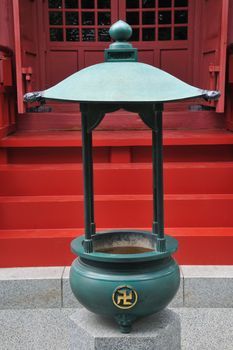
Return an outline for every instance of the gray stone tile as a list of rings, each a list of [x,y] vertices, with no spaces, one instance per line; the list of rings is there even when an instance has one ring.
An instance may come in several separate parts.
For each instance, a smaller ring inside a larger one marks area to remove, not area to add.
[[[64,269],[63,265],[62,267],[27,267],[21,268],[23,267],[13,268],[0,268],[0,281],[3,280],[21,280],[25,279],[29,280],[34,279],[61,279],[62,274]]]
[[[182,269],[184,276],[184,306],[189,307],[199,307],[204,308],[209,307],[214,308],[233,307],[233,266],[183,266]]]
[[[184,277],[193,278],[233,278],[233,266],[231,265],[182,265],[181,267]]]
[[[71,319],[77,311],[81,312],[83,309],[78,310],[65,308],[67,309],[48,309],[44,310],[40,309],[22,310],[0,310],[0,350],[89,350],[88,347],[92,342],[90,338],[84,344],[79,337],[80,332],[77,328],[77,325]],[[201,308],[176,308],[171,310],[180,316],[181,324],[181,350],[232,350],[233,338],[233,309],[221,308],[223,309]],[[118,343],[118,347],[112,348],[108,348],[108,350],[122,350],[121,344],[118,338],[122,337],[113,321],[107,321],[91,313],[91,319],[88,323],[87,334],[90,327],[95,330],[97,326],[99,330],[103,327],[109,330],[107,336],[116,337],[115,343]],[[149,349],[144,346],[153,329],[153,324],[150,317],[144,319],[144,329],[139,322],[135,323],[134,330],[130,335],[125,335],[133,345],[126,350],[137,350],[134,345],[139,327],[139,332],[143,333],[143,340],[139,349],[144,350]],[[100,333],[99,338],[103,337],[105,333]],[[155,346],[152,350],[159,350]],[[103,326],[98,325],[100,321]],[[151,318],[156,317],[156,314]],[[98,335],[97,330],[95,334]]]
[[[76,328],[73,322],[71,322],[68,316],[71,312],[69,309],[38,309],[34,310],[0,310],[0,350],[70,350],[71,338],[75,336]],[[75,348],[78,350],[83,350],[77,343]]]
[[[74,296],[71,289],[69,281],[69,277],[70,267],[65,267],[64,272],[62,278],[62,307],[67,308],[81,308],[82,306],[77,300]]]
[[[181,321],[181,336],[182,350],[233,350],[233,308],[219,308],[175,308],[174,311],[180,315]]]
[[[178,315],[170,310],[166,309],[154,315],[137,321],[133,324],[133,328],[130,334],[121,334],[117,325],[112,319],[105,318],[95,315],[84,309],[81,309],[70,316],[70,319],[76,324],[77,328],[76,336],[78,336],[77,340],[84,344],[86,350],[127,350],[131,349],[136,350],[181,350],[181,336],[180,319]],[[76,342],[75,336],[73,339],[74,343]]]
[[[46,267],[44,268],[24,268],[4,269],[0,269],[0,309],[9,309],[32,308],[54,308],[61,307],[61,278],[64,267]]]

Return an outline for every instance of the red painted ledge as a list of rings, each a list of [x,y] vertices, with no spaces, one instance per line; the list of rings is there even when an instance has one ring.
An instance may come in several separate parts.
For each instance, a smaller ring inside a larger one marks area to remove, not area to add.
[[[80,131],[56,131],[50,132],[17,132],[16,133],[3,138],[0,142],[0,146],[5,147],[80,147],[82,143]],[[233,144],[233,132],[222,130],[165,130],[163,139],[163,143],[165,146],[174,145],[180,146],[185,145],[224,145]],[[151,131],[97,131],[93,133],[93,144],[95,147],[108,146],[151,146]]]
[[[10,230],[0,231],[0,267],[46,266],[59,266],[70,265],[75,256],[70,252],[70,243],[73,238],[83,234],[83,229],[67,229],[38,230]],[[181,228],[169,228],[164,231],[179,240],[179,248],[175,256],[180,264],[191,265],[233,265],[232,247],[233,241],[233,228],[229,227],[200,227],[196,228],[192,227],[185,227]]]

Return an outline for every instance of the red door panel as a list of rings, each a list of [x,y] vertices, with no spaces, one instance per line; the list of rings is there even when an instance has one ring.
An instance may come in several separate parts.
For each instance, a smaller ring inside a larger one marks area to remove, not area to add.
[[[160,1],[121,1],[117,0],[111,1],[106,0],[98,1],[82,1],[78,0],[73,2],[75,5],[67,8],[66,4],[66,0],[57,1],[55,7],[54,2],[47,0],[45,3],[45,11],[44,13],[46,26],[47,46],[47,51],[53,51],[57,49],[67,51],[76,49],[78,52],[79,69],[95,63],[103,62],[103,51],[109,45],[110,39],[106,33],[111,23],[119,19],[125,20],[133,27],[133,34],[131,40],[134,46],[139,48],[139,60],[146,63],[157,66],[162,68],[163,62],[166,61],[165,68],[170,58],[165,58],[167,49],[167,57],[171,54],[171,48],[173,54],[178,56],[178,60],[172,70],[173,74],[190,82],[190,70],[187,65],[191,65],[191,61],[187,59],[187,55],[191,55],[190,41],[191,43],[191,31],[189,34],[189,25],[192,21],[193,6],[191,1],[186,0],[180,1],[166,1],[166,6]],[[183,70],[183,62],[179,60],[181,55],[186,60],[186,71]],[[64,65],[63,70],[65,71],[68,66]]]
[[[187,82],[192,82],[190,73],[192,61],[192,49],[191,45],[192,41],[190,27],[192,22],[194,7],[191,1],[140,1],[133,2],[125,0],[120,2],[119,12],[120,18],[128,22],[133,27],[133,35],[132,37],[133,45],[139,49],[139,61],[153,65],[166,71]]]
[[[189,83],[198,85],[204,88],[221,90],[222,96],[219,102],[215,104],[218,112],[222,112],[224,107],[225,70],[226,52],[227,20],[229,0],[199,0],[195,2],[188,0],[145,1],[113,0],[94,0],[82,1],[58,0],[54,1],[50,0],[39,1],[33,0],[13,0],[14,12],[18,97],[19,112],[24,112],[22,97],[26,90],[36,90],[51,86],[76,71],[93,64],[103,62],[103,51],[109,44],[110,39],[107,35],[107,31],[111,23],[119,19],[127,20],[133,28],[132,43],[139,51],[139,61],[154,65],[168,72]],[[194,26],[199,22],[198,29]]]
[[[34,0],[13,0],[14,29],[14,33],[16,57],[16,68],[17,88],[18,110],[19,114],[24,112],[23,96],[25,92],[39,89],[41,77],[40,71],[40,67],[38,35],[39,25],[38,6],[38,2]]]
[[[160,50],[160,68],[177,77],[182,80],[186,81],[190,79],[188,79],[189,73],[189,55],[187,49],[174,49],[168,50],[170,49],[162,50],[164,49]]]
[[[88,66],[104,61],[104,49],[109,45],[110,39],[108,32],[109,26],[118,19],[118,0],[89,0],[85,1],[77,0],[72,1],[68,0],[59,0],[55,1],[49,0],[44,0],[43,9],[46,39],[45,60],[46,71],[45,78],[45,87],[47,88],[59,82],[71,74]],[[55,102],[48,103],[53,106],[53,110],[59,111],[60,110],[70,111],[77,110],[77,104],[67,103],[63,107]]]
[[[201,57],[199,70],[200,76],[199,75],[200,86],[207,89],[217,90],[221,90],[221,97],[218,102],[212,102],[211,105],[216,107],[216,112],[224,112],[225,84],[226,56],[227,33],[229,2],[228,0],[206,0],[201,2],[201,7],[200,11],[201,15],[201,26],[202,30],[200,34],[201,44]]]
[[[150,49],[146,50],[147,49],[143,50],[139,50],[138,54],[138,58],[139,62],[142,62],[147,64],[154,65],[154,62],[155,50],[151,49],[149,50]]]
[[[84,50],[84,66],[87,67],[91,65],[97,64],[99,63],[103,63],[104,59],[104,54],[103,50],[98,50],[100,51],[94,50]]]
[[[39,79],[40,81],[39,75],[38,68],[39,70],[38,61],[38,50],[36,36],[37,38],[36,32],[38,31],[37,20],[37,12],[36,1],[28,0],[19,0],[20,16],[20,21],[21,43],[22,67],[28,69],[30,67],[33,73],[31,76],[31,80],[26,82],[31,85],[30,88],[36,91],[39,87]]]
[[[46,62],[47,60],[47,81],[46,88],[47,88],[56,84],[67,77],[68,76],[74,73],[79,69],[78,62],[78,51],[70,51],[56,50],[52,51],[52,50],[47,53]]]

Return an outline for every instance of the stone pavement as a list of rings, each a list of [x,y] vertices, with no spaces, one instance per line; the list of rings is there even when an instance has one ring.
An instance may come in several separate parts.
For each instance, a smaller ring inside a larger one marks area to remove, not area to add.
[[[77,321],[84,310],[72,294],[69,283],[69,267],[61,267],[13,268],[0,268],[0,350],[85,350],[89,347],[81,342],[80,331],[70,317],[75,315]],[[181,283],[179,291],[169,307],[180,316],[181,324],[181,350],[233,350],[233,266],[181,266]],[[92,325],[96,325],[94,331],[95,345],[105,340],[105,327],[108,327],[113,341],[107,344],[117,344],[104,349],[111,350],[118,350],[119,338],[126,345],[125,338],[129,335],[122,335],[119,331],[117,325],[110,321],[106,323],[103,319],[91,313],[88,317]],[[142,338],[147,336],[150,338],[150,333],[155,323],[154,315],[144,320],[144,328],[149,325],[147,332],[143,331],[139,334],[143,327],[139,327],[140,321],[134,327],[134,332],[130,334],[139,341],[130,345],[126,350],[148,350],[150,342],[143,342]],[[157,346],[155,350],[164,350]]]
[[[74,313],[70,317],[77,327],[76,328],[78,334],[73,336],[73,347],[70,349],[76,349],[75,345],[78,343],[82,344],[82,350],[127,350],[131,349],[135,350],[139,350],[143,349],[148,350],[181,350],[181,327],[180,316],[175,312],[167,308],[153,315],[141,319],[133,323],[131,334],[122,334],[119,330],[119,326],[116,327],[116,323],[113,319],[105,317],[106,318],[91,314],[90,312],[83,308]]]
[[[66,308],[55,308],[51,309],[36,309],[0,310],[0,350],[84,350],[83,346],[77,342],[75,348],[72,344],[72,340],[77,334],[77,330],[75,324],[71,320],[69,316],[82,309]],[[171,310],[180,315],[181,323],[181,350],[233,350],[233,308],[183,308],[174,308]],[[101,318],[93,315],[97,322],[101,322]],[[116,325],[115,335],[119,335],[118,330]],[[140,350],[147,350],[141,346]],[[156,348],[155,350],[164,350]]]

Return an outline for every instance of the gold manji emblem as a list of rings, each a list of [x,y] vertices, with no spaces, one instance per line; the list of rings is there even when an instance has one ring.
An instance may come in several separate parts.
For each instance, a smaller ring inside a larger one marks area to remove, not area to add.
[[[112,296],[112,299],[115,306],[122,309],[128,309],[133,307],[137,303],[138,297],[137,293],[136,292],[132,287],[126,286],[121,286],[116,289],[115,290]]]

